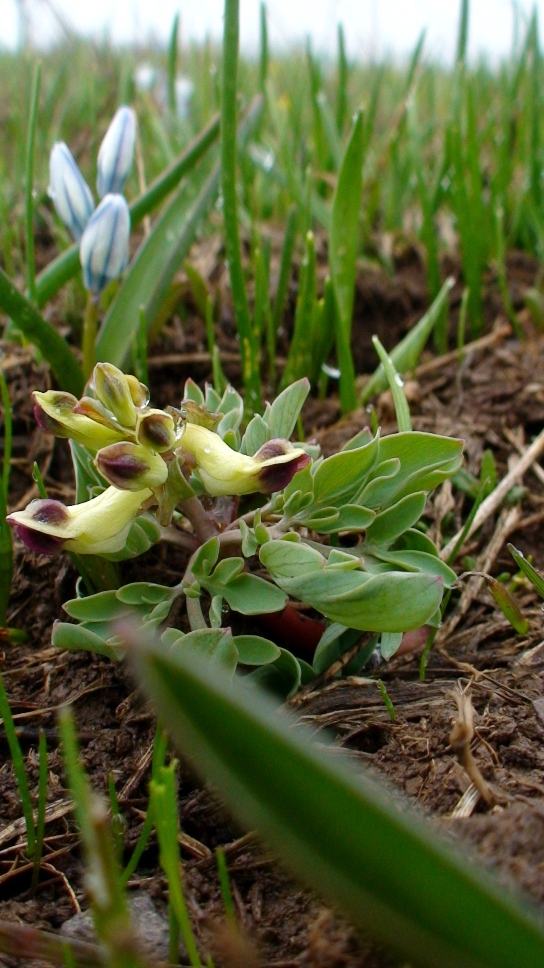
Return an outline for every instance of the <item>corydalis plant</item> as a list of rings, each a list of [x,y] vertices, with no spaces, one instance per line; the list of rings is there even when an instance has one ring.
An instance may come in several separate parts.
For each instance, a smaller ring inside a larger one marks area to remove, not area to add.
[[[284,610],[292,598],[318,611],[328,623],[318,653],[337,647],[347,629],[382,634],[382,653],[392,655],[406,631],[437,623],[444,588],[455,580],[455,573],[440,561],[433,543],[418,526],[429,492],[460,467],[462,441],[409,431],[382,438],[364,430],[336,454],[324,459],[315,447],[289,443],[310,385],[304,378],[283,391],[262,415],[253,416],[242,436],[243,401],[230,386],[221,397],[209,386],[204,394],[189,380],[180,407],[152,408],[146,386],[106,362],[95,367],[88,394],[80,399],[58,391],[34,394],[36,419],[45,431],[71,439],[77,466],[80,503],[68,508],[56,500],[37,501],[7,517],[22,539],[37,552],[54,553],[63,549],[121,557],[141,551],[160,536],[183,543],[191,554],[184,573],[174,587],[144,581],[66,603],[66,610],[80,625],[57,624],[53,639],[59,646],[88,648],[115,657],[118,644],[108,623],[130,608],[144,625],[163,625],[176,598],[185,597],[190,633],[167,627],[162,636],[166,648],[195,648],[233,670],[238,664],[262,666],[259,675],[288,691],[313,670],[260,635],[237,635],[224,625],[225,610],[259,617]],[[155,536],[146,524],[143,544],[132,533],[151,519],[155,521]],[[184,534],[171,530],[180,523]],[[88,490],[79,487],[83,475]]]

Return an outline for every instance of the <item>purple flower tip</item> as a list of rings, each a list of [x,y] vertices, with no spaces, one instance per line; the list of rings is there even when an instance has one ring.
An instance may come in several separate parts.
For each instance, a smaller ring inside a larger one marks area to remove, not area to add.
[[[19,537],[28,548],[36,554],[51,555],[57,554],[62,550],[64,543],[63,539],[31,528],[21,524],[14,520],[10,520],[10,515],[6,519],[11,526],[15,528]]]
[[[262,468],[259,473],[260,492],[268,494],[282,490],[288,485],[296,473],[306,467],[311,459],[309,455],[305,453],[299,453],[290,460],[281,463],[273,464]]]

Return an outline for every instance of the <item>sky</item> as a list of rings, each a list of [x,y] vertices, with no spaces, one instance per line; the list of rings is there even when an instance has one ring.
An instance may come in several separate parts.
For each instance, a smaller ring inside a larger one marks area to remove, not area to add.
[[[343,22],[349,57],[379,58],[387,54],[402,58],[412,51],[422,29],[426,29],[426,50],[428,55],[445,63],[450,62],[454,52],[461,0],[332,0],[267,0],[270,46],[284,46],[303,39],[309,33],[315,50],[335,52],[337,23]],[[105,36],[117,43],[147,42],[153,40],[165,45],[176,11],[180,14],[181,40],[202,39],[208,34],[220,40],[222,27],[223,0],[99,0],[74,4],[73,0],[1,0],[2,14],[0,46],[17,47],[21,38],[21,10],[25,11],[31,38],[36,45],[47,44],[63,33],[59,23],[64,22],[79,33],[101,38]],[[544,17],[544,0],[485,0],[472,0],[470,7],[469,56],[476,57],[483,52],[494,60],[510,51],[514,34],[514,7],[518,9],[521,18],[527,18],[535,5],[539,10],[541,22]],[[257,48],[259,28],[259,0],[240,0],[241,45],[249,53]]]

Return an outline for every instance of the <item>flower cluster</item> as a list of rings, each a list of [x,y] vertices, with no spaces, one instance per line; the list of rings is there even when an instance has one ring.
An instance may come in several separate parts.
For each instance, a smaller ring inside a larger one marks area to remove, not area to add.
[[[60,391],[34,392],[36,421],[44,430],[58,437],[70,438],[94,454],[94,465],[109,486],[101,494],[87,502],[69,508],[52,499],[33,501],[25,510],[9,515],[7,521],[16,528],[23,541],[37,553],[52,553],[64,549],[82,553],[116,552],[123,548],[132,521],[144,509],[153,508],[161,524],[168,523],[177,504],[193,492],[188,482],[191,472],[196,471],[205,491],[211,496],[238,496],[257,492],[268,494],[285,488],[296,472],[311,460],[305,451],[280,438],[266,442],[254,456],[243,455],[231,449],[213,429],[214,417],[190,401],[182,402],[181,408],[156,409],[150,406],[148,389],[132,375],[127,375],[111,364],[100,363],[95,366],[89,392],[79,400],[70,393]]]
[[[79,245],[85,286],[92,293],[100,293],[110,281],[120,275],[129,261],[130,212],[122,191],[133,162],[136,134],[136,119],[134,111],[125,105],[116,112],[99,149],[97,165],[97,191],[101,201],[96,208],[91,190],[82,175],[67,145],[62,142],[55,143],[50,156],[50,181],[49,192],[58,214]]]

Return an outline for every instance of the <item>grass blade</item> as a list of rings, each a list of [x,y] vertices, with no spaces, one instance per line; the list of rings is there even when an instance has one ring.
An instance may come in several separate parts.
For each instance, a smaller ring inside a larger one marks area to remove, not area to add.
[[[2,404],[4,428],[4,440],[2,473],[0,483],[0,628],[6,627],[7,611],[13,575],[13,550],[11,529],[6,521],[12,450],[12,418],[11,403],[6,380],[3,371],[0,369],[0,397]]]
[[[38,796],[37,808],[36,837],[34,855],[34,864],[32,876],[31,893],[34,894],[38,885],[40,868],[43,850],[43,845],[45,829],[45,822],[47,799],[48,769],[47,745],[44,731],[40,728],[39,737],[38,759],[39,765]]]
[[[544,579],[540,574],[525,557],[524,555],[511,544],[508,544],[507,547],[519,568],[529,580],[539,595],[544,599]]]
[[[268,75],[269,58],[268,37],[267,14],[266,5],[262,0],[260,7],[260,44],[259,67],[259,89],[263,95],[265,95]]]
[[[314,236],[312,232],[308,232],[306,240],[306,252],[301,268],[299,288],[292,339],[287,360],[281,380],[281,389],[284,389],[296,380],[306,375],[311,371],[314,346],[312,324],[316,303],[317,282],[316,275],[316,257]]]
[[[386,352],[376,335],[372,339],[375,350],[379,357],[388,381],[393,400],[398,428],[399,433],[412,431],[411,419],[407,400],[403,388],[403,381],[395,367],[391,358]]]
[[[158,643],[134,628],[123,633],[143,689],[161,711],[162,722],[167,722],[175,740],[209,782],[215,782],[231,808],[244,824],[254,826],[296,873],[343,908],[345,912],[375,938],[402,951],[405,958],[435,968],[518,968],[522,951],[524,968],[540,968],[544,958],[544,924],[437,838],[431,828],[405,810],[399,811],[389,793],[312,742],[309,732],[294,724],[285,712],[280,717],[260,690],[236,680],[232,681],[186,653],[166,656]]]
[[[461,6],[459,28],[458,38],[456,52],[456,64],[465,63],[467,50],[468,38],[469,6],[469,0],[461,0]]]
[[[342,135],[345,123],[347,112],[347,93],[348,73],[349,71],[345,45],[345,39],[343,26],[340,22],[338,26],[338,65],[337,69],[338,77],[338,87],[336,113],[336,123],[339,134]]]
[[[414,369],[418,362],[422,351],[434,328],[442,318],[447,304],[448,295],[454,284],[454,279],[451,277],[446,280],[436,298],[425,315],[395,347],[389,355],[397,371],[402,375]],[[365,385],[361,394],[361,404],[363,405],[373,396],[383,391],[388,385],[387,376],[381,363]]]
[[[284,238],[281,252],[280,267],[276,294],[273,308],[272,327],[275,341],[283,317],[288,291],[293,254],[295,245],[298,225],[298,211],[296,205],[292,205],[288,212]]]
[[[61,388],[70,392],[79,397],[83,390],[84,381],[83,374],[76,357],[67,344],[64,338],[44,319],[36,308],[14,285],[4,271],[0,267],[0,307],[15,323],[25,338],[38,348],[49,364]]]
[[[179,21],[179,13],[176,13],[173,20],[168,49],[167,80],[168,104],[169,110],[172,118],[176,118],[176,89],[175,91],[177,67],[178,47]]]
[[[356,263],[359,241],[359,216],[361,200],[363,151],[363,115],[358,113],[342,162],[333,201],[329,247],[329,262],[331,279],[334,289],[337,307],[337,323],[336,336],[340,383],[339,388],[342,410],[345,412],[356,408],[355,374],[351,349],[351,333],[356,271]]]
[[[37,62],[33,75],[27,139],[26,158],[25,200],[26,216],[26,251],[27,273],[27,285],[30,301],[36,303],[35,266],[34,225],[34,197],[33,193],[34,179],[34,158],[37,112],[40,86],[41,68]]]
[[[112,968],[150,968],[148,960],[140,955],[140,942],[135,932],[122,884],[106,804],[92,791],[81,763],[72,712],[68,707],[63,707],[59,715],[59,728],[65,765],[90,876],[87,879],[87,890],[91,904],[96,935],[105,947],[105,962]]]
[[[29,788],[25,770],[23,754],[20,746],[3,680],[0,675],[0,714],[9,748],[20,796],[25,823],[27,839],[27,854],[32,857],[34,853],[36,840],[33,812]]]
[[[222,79],[221,132],[221,176],[226,255],[228,262],[234,313],[239,336],[242,361],[242,375],[249,416],[259,408],[261,395],[258,347],[253,333],[242,261],[238,222],[237,181],[236,175],[237,161],[237,87],[239,32],[239,0],[225,0]]]

